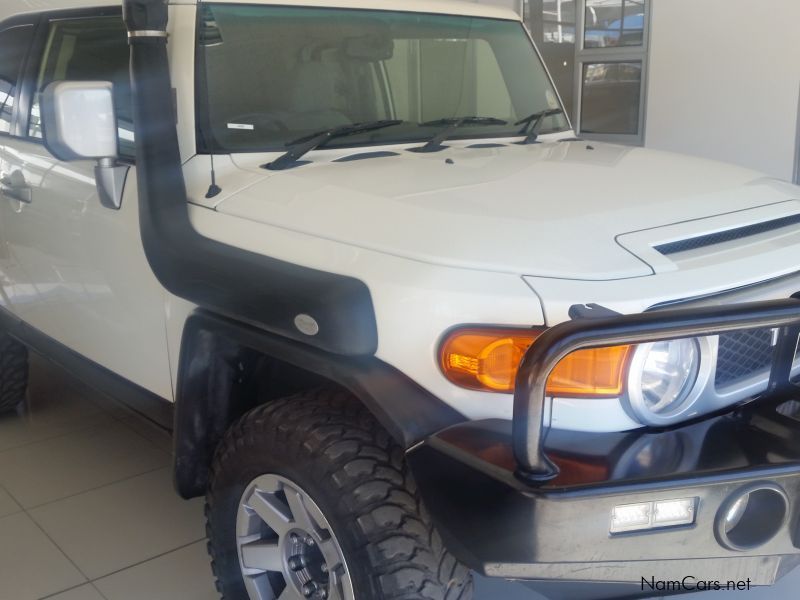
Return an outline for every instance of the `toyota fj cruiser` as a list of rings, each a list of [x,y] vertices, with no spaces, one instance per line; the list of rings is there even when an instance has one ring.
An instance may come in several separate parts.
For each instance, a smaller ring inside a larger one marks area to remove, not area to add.
[[[123,6],[95,6],[93,0],[59,0],[59,7],[32,13],[6,0],[0,9],[0,408],[13,409],[24,399],[27,349],[41,352],[173,430],[175,488],[185,498],[206,494],[209,551],[220,591],[227,599],[470,598],[472,569],[495,577],[594,582],[679,579],[690,572],[709,580],[748,579],[768,585],[797,563],[800,549],[797,521],[800,481],[799,326],[800,188],[712,161],[576,139],[543,63],[517,15],[503,9],[445,0],[124,0]]]

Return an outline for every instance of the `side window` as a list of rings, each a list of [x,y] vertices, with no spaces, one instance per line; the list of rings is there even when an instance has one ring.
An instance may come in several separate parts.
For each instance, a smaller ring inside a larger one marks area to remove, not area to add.
[[[17,82],[23,62],[31,43],[34,28],[30,25],[20,25],[0,31],[0,133],[9,133],[11,129],[12,119],[17,90]]]
[[[28,135],[35,138],[42,138],[39,107],[39,95],[48,84],[57,81],[110,81],[113,85],[115,106],[118,118],[119,152],[121,157],[134,158],[134,141],[127,33],[121,17],[93,17],[57,20],[50,23],[47,42],[37,78],[36,93],[31,112]]]

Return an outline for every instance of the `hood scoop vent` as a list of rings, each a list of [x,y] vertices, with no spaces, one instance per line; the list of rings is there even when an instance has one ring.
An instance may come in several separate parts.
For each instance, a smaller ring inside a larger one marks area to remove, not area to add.
[[[800,225],[800,213],[784,217],[737,228],[666,243],[653,247],[660,253],[666,256],[724,243],[774,231],[793,226]]]

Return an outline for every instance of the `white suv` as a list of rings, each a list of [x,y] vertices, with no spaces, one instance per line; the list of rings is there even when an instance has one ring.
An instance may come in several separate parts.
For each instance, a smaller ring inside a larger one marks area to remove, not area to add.
[[[0,12],[0,409],[14,409],[24,398],[28,347],[54,359],[173,431],[175,484],[184,498],[206,494],[210,552],[224,598],[470,598],[470,568],[491,576],[557,581],[638,582],[644,576],[670,581],[691,572],[720,582],[745,573],[753,584],[770,584],[798,559],[800,539],[796,526],[800,452],[797,393],[800,269],[800,189],[788,184],[715,162],[576,139],[543,63],[517,15],[502,9],[447,0],[173,0],[124,0],[122,7],[93,6],[93,0],[63,0],[61,8],[32,13],[6,0]]]

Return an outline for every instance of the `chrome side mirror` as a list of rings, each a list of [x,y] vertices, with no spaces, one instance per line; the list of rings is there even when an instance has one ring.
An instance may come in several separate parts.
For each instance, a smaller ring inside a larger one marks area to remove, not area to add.
[[[110,82],[59,81],[49,84],[43,91],[41,99],[41,115],[45,147],[58,159],[66,162],[82,160],[96,160],[95,173],[98,194],[102,205],[114,209],[120,209],[124,184],[129,167],[116,164],[117,152],[117,126],[113,100],[113,88]]]

